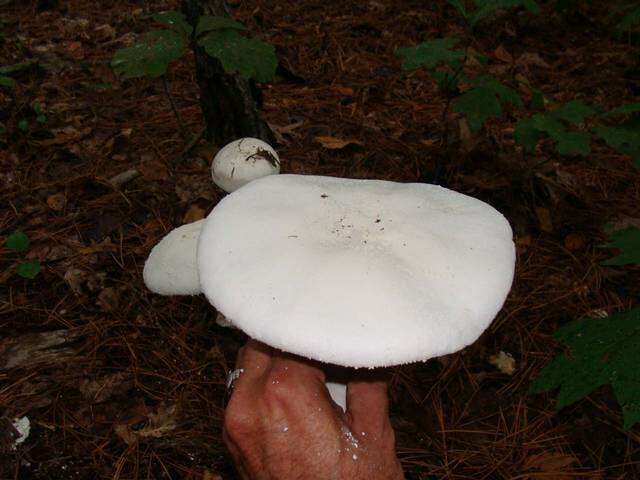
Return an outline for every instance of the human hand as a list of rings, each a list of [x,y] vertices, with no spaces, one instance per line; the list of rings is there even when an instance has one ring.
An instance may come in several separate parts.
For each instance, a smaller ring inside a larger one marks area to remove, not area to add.
[[[236,368],[243,371],[233,385],[233,391],[225,412],[223,437],[242,479],[247,480],[347,480],[399,480],[404,478],[395,450],[394,433],[388,417],[387,385],[384,381],[366,380],[351,381],[347,386],[347,408],[346,413],[332,401],[325,386],[325,374],[314,362],[276,350],[251,339],[239,352]]]

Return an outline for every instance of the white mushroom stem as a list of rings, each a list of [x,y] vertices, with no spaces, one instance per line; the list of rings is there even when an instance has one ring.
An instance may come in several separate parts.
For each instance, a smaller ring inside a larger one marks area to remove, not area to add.
[[[335,382],[326,382],[326,386],[333,401],[343,409],[343,411],[346,411],[346,384]]]

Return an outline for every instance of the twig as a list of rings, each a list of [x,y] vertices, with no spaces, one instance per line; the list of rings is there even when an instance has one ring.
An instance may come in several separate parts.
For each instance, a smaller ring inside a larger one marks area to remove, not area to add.
[[[164,92],[168,99],[172,110],[177,121],[181,135],[186,143],[188,139],[188,134],[184,124],[180,115],[176,107],[173,99],[171,95],[168,87],[168,83],[166,75],[162,75],[162,80]]]
[[[180,160],[184,158],[184,156],[188,154],[199,141],[203,136],[206,131],[206,127],[201,129],[199,133],[194,136],[193,138],[182,151],[179,155],[177,159],[178,160]]]

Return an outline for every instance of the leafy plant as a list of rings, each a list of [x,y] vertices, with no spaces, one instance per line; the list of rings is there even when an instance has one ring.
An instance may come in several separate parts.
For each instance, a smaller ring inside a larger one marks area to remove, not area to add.
[[[602,246],[605,248],[611,248],[620,250],[620,254],[601,263],[604,265],[616,266],[629,265],[640,265],[640,228],[632,226],[622,230],[612,233],[612,241]]]
[[[625,117],[640,112],[640,104],[631,104],[622,106],[603,114],[600,108],[592,107],[574,99],[554,110],[535,114],[528,118],[522,120],[517,124],[514,134],[516,142],[524,147],[526,152],[533,152],[540,141],[545,138],[550,138],[555,141],[557,150],[560,155],[588,155],[591,151],[590,146],[593,135],[601,138],[612,148],[622,154],[629,155],[634,159],[636,166],[640,167],[640,132],[638,120],[633,119],[619,124],[612,125],[608,123],[612,117]],[[586,128],[586,124],[589,119],[595,124],[590,131]]]
[[[166,74],[171,63],[180,58],[186,53],[187,47],[197,45],[202,47],[207,54],[219,60],[225,72],[230,74],[237,73],[246,78],[264,82],[272,80],[275,76],[277,61],[274,47],[262,41],[244,36],[246,29],[241,23],[229,18],[204,15],[199,18],[195,31],[182,13],[173,11],[153,15],[153,20],[167,28],[149,31],[140,43],[118,50],[114,55],[111,65],[115,72],[125,79],[145,77],[154,78],[162,77],[163,86],[184,137],[187,137],[183,123],[172,99],[167,85]]]
[[[411,47],[398,49],[396,53],[402,60],[402,69],[409,70],[425,67],[436,80],[440,91],[447,97],[446,110],[453,99],[454,111],[464,114],[467,118],[470,128],[474,131],[480,130],[486,121],[491,118],[501,116],[504,104],[522,105],[522,101],[515,91],[504,85],[492,76],[484,75],[468,78],[463,71],[463,64],[470,54],[469,49],[461,50],[453,49],[460,42],[453,38],[443,38],[425,42],[415,47]],[[459,92],[462,81],[470,87],[463,93]]]
[[[616,33],[621,34],[633,31],[640,26],[640,2],[634,1],[626,4],[619,8],[614,13],[619,17],[615,26]]]
[[[111,64],[115,71],[124,78],[157,77],[165,75],[170,64],[185,54],[186,48],[194,39],[211,56],[218,59],[227,73],[238,73],[246,78],[267,81],[274,79],[277,62],[273,46],[259,40],[245,37],[241,33],[247,29],[234,19],[204,15],[199,18],[194,34],[193,29],[181,12],[171,11],[154,15],[153,20],[169,28],[149,31],[141,42],[129,47],[118,50],[115,54]]]
[[[559,329],[554,337],[567,346],[569,351],[558,356],[547,366],[541,372],[531,385],[531,392],[535,393],[559,389],[556,405],[556,411],[572,404],[588,395],[600,386],[610,384],[622,409],[624,420],[624,428],[628,429],[640,421],[640,370],[637,365],[640,354],[640,308],[618,314],[605,319],[590,319],[574,321]]]
[[[448,0],[448,3],[455,7],[464,20],[471,28],[475,28],[478,23],[502,10],[506,10],[514,8],[522,7],[531,13],[538,14],[540,10],[538,4],[533,0],[474,0],[475,8],[473,11],[468,10],[464,0]]]
[[[5,247],[8,249],[20,254],[24,254],[28,251],[30,244],[29,237],[24,233],[20,231],[17,231],[7,237],[5,241]],[[40,266],[39,261],[35,260],[33,261],[19,262],[16,268],[16,273],[20,276],[27,279],[32,279],[36,277],[40,270]]]

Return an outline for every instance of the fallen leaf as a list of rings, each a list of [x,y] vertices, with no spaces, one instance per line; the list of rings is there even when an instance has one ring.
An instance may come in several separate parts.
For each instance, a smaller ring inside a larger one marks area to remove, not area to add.
[[[513,63],[513,56],[508,52],[506,50],[501,44],[494,52],[494,56],[498,59],[506,63]]]
[[[114,428],[116,433],[123,441],[129,445],[135,443],[137,439],[149,437],[159,438],[167,434],[172,431],[177,427],[177,423],[179,410],[176,404],[167,405],[164,403],[160,403],[157,408],[156,413],[149,413],[147,416],[147,423],[141,428],[137,428],[139,422],[130,424],[117,424]],[[136,429],[131,428],[136,425]]]
[[[583,236],[575,233],[572,233],[565,236],[564,243],[566,249],[572,252],[575,252],[581,250],[586,246],[586,242]]]
[[[183,217],[183,223],[191,223],[202,219],[206,217],[207,210],[197,203],[193,203]]]
[[[85,281],[87,275],[85,271],[73,267],[68,269],[65,273],[63,277],[65,281],[70,287],[74,293],[79,294],[82,292],[82,285]]]
[[[541,68],[550,69],[551,67],[547,62],[542,59],[538,53],[529,52],[521,54],[518,58],[516,64],[526,67],[531,66],[536,66]]]
[[[57,211],[62,211],[65,207],[67,201],[65,195],[61,193],[50,195],[47,199],[47,204],[52,210]]]
[[[51,132],[55,138],[42,140],[37,143],[41,146],[62,145],[77,141],[91,133],[92,129],[93,128],[89,127],[79,130],[69,125],[61,129],[52,129]]]
[[[547,208],[539,207],[535,207],[535,211],[538,218],[540,229],[545,232],[549,233],[553,232],[553,225],[550,212]]]
[[[169,179],[169,173],[167,168],[164,163],[157,159],[151,159],[142,162],[138,169],[144,178],[148,180],[155,181],[163,181]]]
[[[93,380],[85,379],[81,381],[79,389],[85,399],[92,403],[101,403],[116,395],[124,394],[132,388],[133,384],[133,379],[131,374],[127,372],[118,372],[113,374],[107,375]]]
[[[342,149],[350,145],[356,145],[360,146],[364,145],[360,141],[352,139],[340,139],[335,137],[327,136],[317,136],[314,140],[319,143],[325,148],[330,149]]]
[[[512,355],[504,351],[500,351],[497,355],[492,355],[489,359],[489,363],[496,367],[503,373],[509,375],[513,375],[516,369],[516,364],[515,360]]]
[[[120,298],[118,292],[115,288],[111,287],[107,287],[100,292],[97,299],[96,303],[103,311],[108,312],[112,312],[116,311],[119,305]]]
[[[341,95],[346,96],[352,96],[354,95],[354,91],[352,88],[348,87],[334,85],[334,86],[331,87],[331,90]]]

